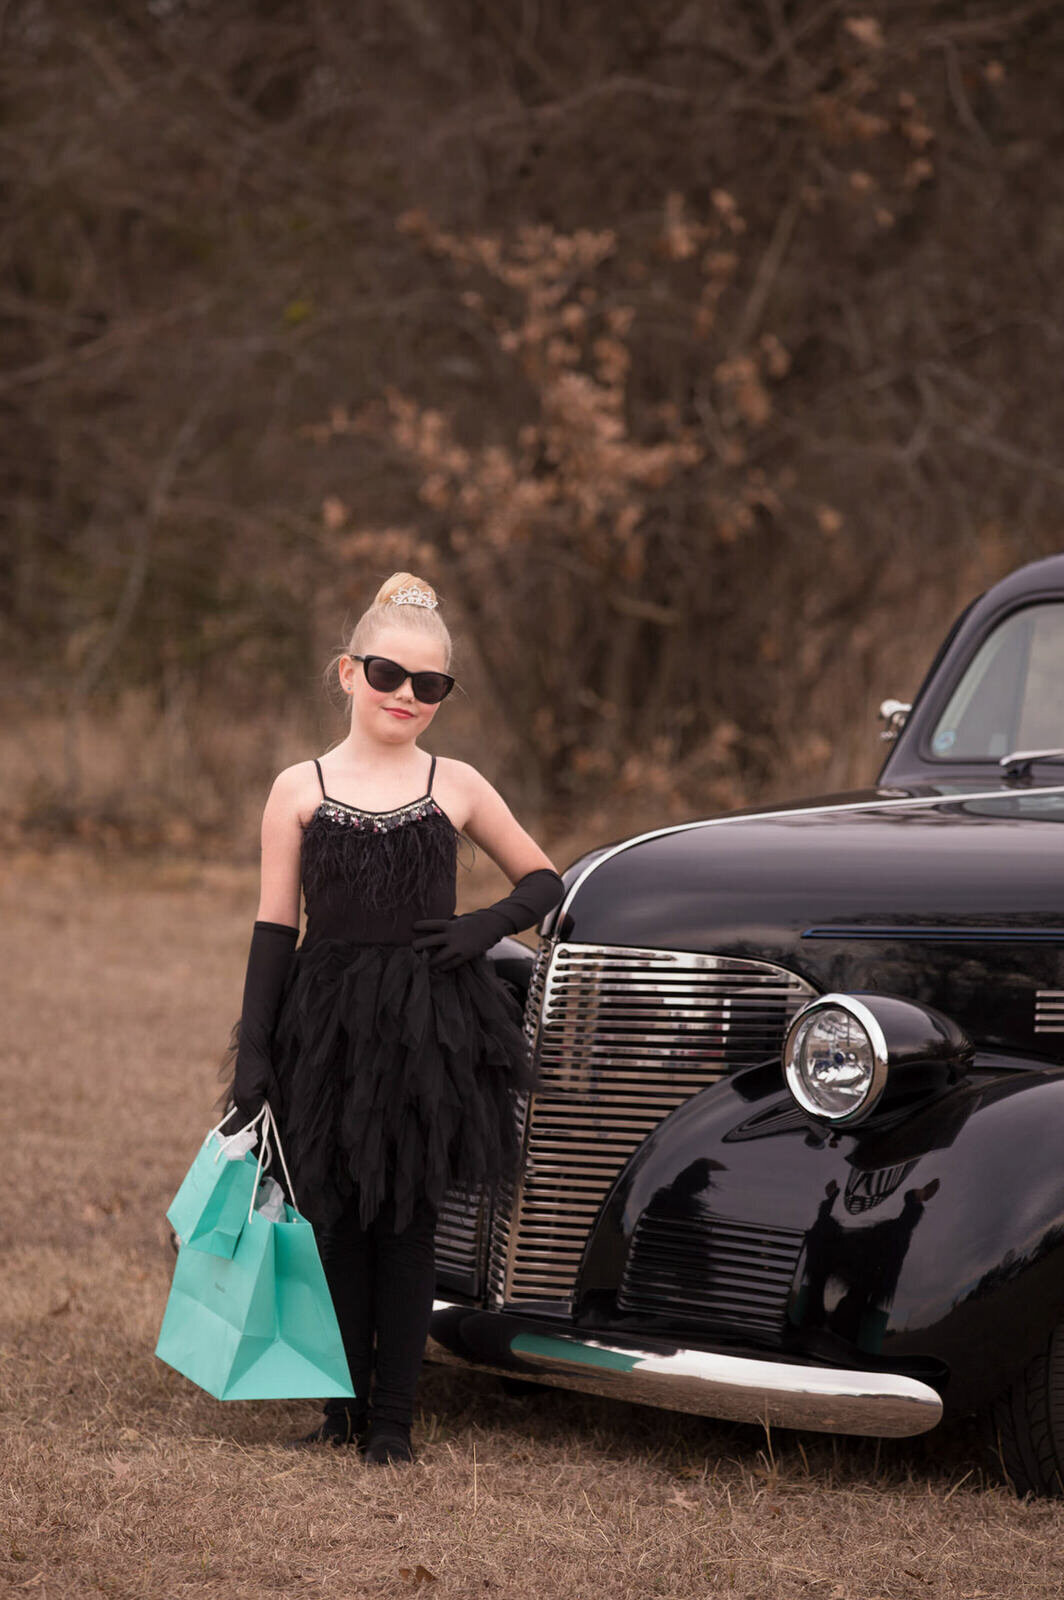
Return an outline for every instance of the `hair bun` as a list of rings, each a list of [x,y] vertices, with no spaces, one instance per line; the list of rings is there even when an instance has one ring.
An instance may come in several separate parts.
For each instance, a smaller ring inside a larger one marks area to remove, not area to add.
[[[331,686],[336,679],[338,666],[343,656],[375,652],[382,630],[399,630],[417,635],[438,645],[442,652],[444,670],[449,667],[452,651],[450,632],[440,614],[437,593],[431,585],[410,572],[401,571],[392,574],[379,588],[372,602],[359,618],[343,650],[332,658],[326,669],[326,682]]]
[[[392,574],[380,587],[373,601],[373,605],[382,605],[388,602],[392,595],[404,589],[415,588],[428,597],[433,603],[438,605],[438,598],[432,586],[409,572],[398,572]]]

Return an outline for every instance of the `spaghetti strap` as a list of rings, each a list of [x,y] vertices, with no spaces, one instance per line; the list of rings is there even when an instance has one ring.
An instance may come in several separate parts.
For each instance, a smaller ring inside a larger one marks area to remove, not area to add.
[[[436,756],[432,755],[428,782],[427,795],[431,795],[433,778],[436,764]]]
[[[316,768],[323,797],[327,799],[328,797],[325,790],[322,774],[319,762],[317,758],[313,758],[314,764]]]

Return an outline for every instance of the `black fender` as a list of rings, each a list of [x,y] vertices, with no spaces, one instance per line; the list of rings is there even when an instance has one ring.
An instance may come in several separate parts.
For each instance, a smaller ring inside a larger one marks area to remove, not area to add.
[[[573,1315],[582,1326],[674,1333],[707,1348],[770,1346],[792,1357],[921,1375],[936,1385],[953,1415],[979,1408],[999,1393],[1039,1350],[1064,1315],[1064,1069],[1041,1061],[981,1050],[962,1082],[851,1129],[829,1128],[800,1111],[785,1089],[777,1063],[745,1071],[705,1089],[670,1114],[636,1151],[608,1194],[584,1252]],[[785,1263],[778,1326],[744,1325],[742,1305],[692,1312],[670,1289],[688,1251],[687,1285],[708,1281],[714,1239],[750,1241],[740,1269],[757,1280],[759,1239]],[[643,1217],[658,1219],[660,1307],[626,1310],[622,1284],[633,1234]]]
[[[514,989],[516,1000],[523,1006],[526,1000],[535,958],[535,952],[516,938],[505,936],[486,952],[486,957],[491,963],[496,974]]]

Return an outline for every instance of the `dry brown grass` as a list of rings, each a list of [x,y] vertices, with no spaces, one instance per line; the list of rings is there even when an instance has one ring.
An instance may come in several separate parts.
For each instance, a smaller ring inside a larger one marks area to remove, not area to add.
[[[507,1397],[491,1377],[426,1368],[420,1387],[414,1467],[373,1472],[345,1453],[287,1453],[278,1442],[312,1425],[315,1409],[303,1403],[217,1403],[153,1357],[172,1265],[162,1213],[208,1123],[217,1063],[237,999],[256,886],[249,871],[178,864],[108,866],[71,854],[16,862],[0,887],[4,1036],[2,1063],[6,1178],[2,1206],[2,1501],[0,1592],[44,1597],[323,1594],[335,1597],[424,1594],[572,1600],[723,1596],[761,1600],[914,1600],[1060,1596],[1064,1508],[1019,1501],[985,1482],[967,1432],[891,1444],[761,1432],[543,1389],[531,1400]]]

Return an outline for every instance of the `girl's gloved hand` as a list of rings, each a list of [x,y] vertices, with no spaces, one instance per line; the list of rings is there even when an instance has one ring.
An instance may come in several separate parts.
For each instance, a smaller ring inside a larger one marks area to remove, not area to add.
[[[430,952],[428,965],[435,970],[447,970],[481,955],[513,929],[512,922],[488,907],[445,919],[421,919],[412,925],[422,935],[411,942],[413,950]]]
[[[483,954],[502,938],[539,922],[561,899],[565,888],[560,877],[553,869],[541,868],[524,875],[515,885],[510,895],[489,906],[447,919],[421,919],[412,926],[421,936],[412,941],[412,949],[430,951],[429,966],[435,970],[447,970]]]

